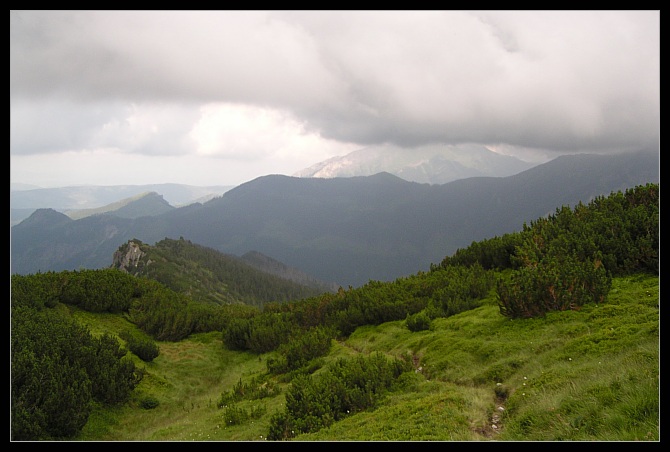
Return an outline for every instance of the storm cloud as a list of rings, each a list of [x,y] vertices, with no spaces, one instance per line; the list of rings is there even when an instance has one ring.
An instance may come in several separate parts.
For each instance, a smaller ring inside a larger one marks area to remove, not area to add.
[[[427,144],[479,143],[524,158],[534,152],[546,158],[563,153],[612,152],[647,149],[659,153],[660,129],[660,11],[10,11],[10,119],[12,180],[38,184],[39,161],[58,172],[56,161],[78,156],[89,177],[96,171],[94,162],[85,163],[87,156],[149,159],[156,172],[147,183],[166,182],[231,184],[268,173],[290,173],[330,157],[371,145],[392,145],[408,149]],[[201,174],[176,180],[175,166]]]

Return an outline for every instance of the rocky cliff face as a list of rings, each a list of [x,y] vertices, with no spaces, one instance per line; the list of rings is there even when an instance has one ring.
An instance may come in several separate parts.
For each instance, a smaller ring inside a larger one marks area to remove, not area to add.
[[[139,267],[144,264],[141,259],[147,254],[141,250],[139,243],[131,240],[126,245],[119,248],[113,255],[113,261],[112,266],[122,271],[134,274]],[[147,266],[150,262],[146,262]]]

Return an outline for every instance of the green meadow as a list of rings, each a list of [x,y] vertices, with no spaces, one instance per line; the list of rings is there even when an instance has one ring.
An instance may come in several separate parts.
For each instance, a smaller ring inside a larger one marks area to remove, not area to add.
[[[414,371],[404,376],[402,386],[388,391],[369,409],[354,413],[315,432],[296,435],[291,441],[659,441],[660,435],[659,277],[647,274],[614,278],[606,303],[584,305],[578,310],[551,312],[540,318],[511,319],[501,314],[493,292],[477,308],[444,318],[435,318],[427,330],[411,332],[403,320],[359,327],[344,341],[333,340],[329,353],[319,359],[314,379],[335,360],[380,352],[390,357],[412,356]],[[133,392],[129,403],[116,407],[96,406],[76,441],[266,441],[272,416],[284,409],[290,380],[268,373],[267,361],[275,352],[261,354],[226,350],[220,332],[198,333],[177,342],[158,342],[161,354],[151,362],[136,361],[136,366],[144,368],[145,376]],[[120,315],[75,311],[75,317],[94,333],[113,332],[134,327]],[[277,390],[270,396],[220,405],[223,395],[231,393],[236,385],[252,385],[257,381],[272,383]]]

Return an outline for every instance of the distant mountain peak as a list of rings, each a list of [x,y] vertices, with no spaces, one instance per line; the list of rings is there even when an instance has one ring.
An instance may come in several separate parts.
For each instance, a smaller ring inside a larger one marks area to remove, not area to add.
[[[78,219],[97,214],[110,214],[124,218],[137,218],[143,216],[155,216],[169,211],[175,209],[164,198],[164,196],[154,191],[150,191],[135,195],[125,199],[94,209],[83,209],[66,211],[66,214],[73,219]]]
[[[39,225],[49,225],[51,226],[64,224],[73,221],[73,220],[66,215],[51,208],[41,208],[35,210],[28,218],[23,221],[24,226]]]
[[[368,176],[382,172],[387,172],[408,181],[421,183],[442,184],[464,178],[485,176],[504,177],[517,174],[536,165],[519,159],[494,152],[484,146],[475,144],[462,144],[460,145],[429,145],[408,149],[391,146],[374,146],[357,150],[343,156],[337,156],[318,163],[295,173],[295,177],[329,178],[340,177]]]

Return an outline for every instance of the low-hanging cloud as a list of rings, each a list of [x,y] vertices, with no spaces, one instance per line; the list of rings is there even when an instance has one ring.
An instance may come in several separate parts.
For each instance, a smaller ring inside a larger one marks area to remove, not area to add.
[[[316,159],[353,148],[386,143],[408,148],[428,144],[477,143],[561,153],[657,149],[660,137],[660,11],[10,11],[10,67],[11,153],[15,155],[98,149],[115,149],[120,153],[142,153],[148,155],[194,155],[240,159],[264,159],[282,147],[284,154],[304,152]]]

